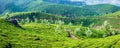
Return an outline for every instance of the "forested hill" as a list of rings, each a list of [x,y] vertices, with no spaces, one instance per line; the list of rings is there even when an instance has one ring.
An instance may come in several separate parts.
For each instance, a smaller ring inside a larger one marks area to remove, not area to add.
[[[98,1],[105,2],[109,0],[95,0],[94,1],[97,1],[98,4],[94,5],[86,5],[86,3],[81,1],[69,0],[0,0],[0,48],[120,48],[120,6],[117,6],[110,4],[111,2],[116,1],[120,2],[119,0],[110,0],[110,3],[108,4],[99,4]],[[93,1],[93,0],[85,0],[86,1]],[[116,4],[118,2],[116,2],[112,4]]]
[[[88,9],[92,11],[94,11],[100,14],[106,14],[113,13],[120,10],[119,8],[120,8],[119,6],[112,5],[108,4],[100,4],[96,5],[87,5],[82,8]]]
[[[77,6],[82,6],[86,5],[86,3],[82,1],[76,2],[74,2],[70,0],[42,0],[44,1],[53,3],[62,4],[72,5]]]
[[[113,13],[120,10],[120,7],[114,5],[106,4],[91,5],[86,5],[81,7],[79,6],[75,6],[75,4],[80,4],[78,3],[74,3],[76,2],[72,3],[69,1],[55,0],[55,2],[52,1],[54,0],[47,1],[49,0],[28,0],[30,1],[26,0],[11,0],[7,1],[9,0],[3,0],[5,1],[0,1],[1,2],[2,2],[0,6],[1,7],[0,10],[0,14],[4,14],[3,15],[7,13],[22,12],[27,12],[31,11],[38,12],[44,12],[56,15],[67,16],[68,17],[72,17],[87,16],[97,16],[105,14]],[[58,3],[55,3],[56,2]]]

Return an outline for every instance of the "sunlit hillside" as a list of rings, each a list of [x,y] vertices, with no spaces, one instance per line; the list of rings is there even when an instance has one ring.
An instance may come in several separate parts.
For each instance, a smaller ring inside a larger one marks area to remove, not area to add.
[[[93,2],[90,0],[83,1],[81,0],[76,0],[78,1],[72,0],[4,0],[0,0],[0,48],[119,48],[120,40],[120,18],[120,6],[118,2],[120,2],[119,0],[110,1],[106,0],[98,1],[100,0],[94,0]]]

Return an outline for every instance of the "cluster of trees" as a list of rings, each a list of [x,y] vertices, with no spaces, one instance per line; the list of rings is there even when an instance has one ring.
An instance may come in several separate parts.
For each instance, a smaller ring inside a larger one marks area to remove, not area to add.
[[[21,24],[35,23],[46,24],[48,25],[55,24],[57,25],[55,29],[55,32],[59,34],[61,34],[63,32],[64,26],[64,25],[68,25],[69,27],[68,28],[70,29],[74,31],[71,31],[71,33],[72,33],[76,36],[82,38],[100,38],[114,35],[118,34],[118,31],[113,30],[112,27],[108,21],[104,21],[104,23],[99,27],[101,28],[96,28],[96,30],[94,24],[92,24],[88,27],[83,27],[82,25],[82,23],[79,25],[82,26],[82,27],[73,28],[71,29],[71,25],[72,26],[75,24],[71,22],[70,22],[67,24],[65,24],[65,22],[61,20],[52,20],[42,19],[38,19],[34,17],[33,16],[34,20],[35,21],[31,21],[28,17],[25,19],[20,20],[22,21],[17,21]],[[73,30],[73,29],[74,29],[75,30]]]
[[[79,29],[79,27],[74,29],[74,34],[79,37],[84,37],[82,38],[86,37],[90,38],[88,37],[104,37],[113,35],[117,34],[117,31],[114,31],[112,28],[110,23],[107,22],[109,21],[103,21],[103,18],[99,17],[101,18],[99,18],[95,16],[90,18],[88,17],[74,18],[70,18],[58,16],[53,15],[45,13],[39,12],[22,12],[24,13],[19,13],[9,14],[10,18],[15,18],[19,20],[17,21],[21,24],[36,23],[45,24],[49,24],[47,25],[55,24],[59,26],[56,26],[55,30],[57,31],[54,31],[60,33],[63,31],[60,31],[62,26],[66,25],[71,26],[67,28],[69,28],[74,25],[78,25],[83,27],[83,28],[80,27]],[[97,30],[99,29],[95,29],[97,23],[100,25],[101,22],[105,22],[103,23],[102,24],[101,29]],[[87,27],[84,27],[85,25]],[[72,27],[71,31],[73,29]]]
[[[90,38],[94,38],[99,37],[100,38],[114,35],[118,34],[118,31],[114,30],[108,21],[104,21],[104,23],[99,27],[101,28],[94,28],[94,24],[91,24],[90,26],[83,29],[84,28],[75,28],[74,30],[74,34],[78,36],[79,37],[87,38],[85,37]]]
[[[32,20],[28,17],[25,19],[19,19],[21,20],[17,19],[16,20],[21,24],[26,24],[31,23],[35,23],[48,24],[55,24],[64,25],[66,23],[64,21],[60,20],[53,20],[41,19],[35,18],[35,16],[33,16],[33,20]]]

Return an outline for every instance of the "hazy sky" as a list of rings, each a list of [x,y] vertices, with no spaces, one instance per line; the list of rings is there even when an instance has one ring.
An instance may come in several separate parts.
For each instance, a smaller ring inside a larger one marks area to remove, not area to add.
[[[84,1],[88,4],[109,4],[120,5],[120,0],[70,0],[73,1]]]

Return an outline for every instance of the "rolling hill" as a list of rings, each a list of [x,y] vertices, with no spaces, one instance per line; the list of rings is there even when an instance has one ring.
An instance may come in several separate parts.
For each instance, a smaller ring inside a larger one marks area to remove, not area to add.
[[[119,48],[120,40],[120,7],[118,6],[113,5],[109,4],[104,4],[90,5],[86,5],[86,3],[81,1],[79,2],[72,1],[68,0],[4,0],[2,1],[0,0],[0,22],[0,48]]]
[[[102,25],[104,21],[108,21],[109,24],[113,26],[112,27],[116,29],[117,30],[119,30],[120,26],[119,27],[120,23],[120,20],[119,22],[120,18],[120,11],[114,13],[103,15],[104,16],[99,16],[85,17],[81,17],[75,20],[76,23],[81,22],[83,22],[84,27],[85,26],[90,26],[88,25],[94,24],[96,26],[101,26]]]
[[[73,17],[86,16],[95,16],[96,15],[97,16],[105,14],[113,13],[120,10],[120,7],[114,5],[106,4],[91,5],[86,5],[81,7],[79,6],[69,5],[71,4],[67,5],[69,4],[58,4],[46,1],[40,0],[32,0],[26,1],[26,3],[22,0],[17,0],[20,2],[17,2],[13,0],[13,2],[7,3],[3,6],[6,6],[0,9],[1,11],[0,12],[4,14],[8,12],[10,13],[15,12],[27,12],[31,11],[38,12],[43,12],[52,14],[57,15],[65,16],[73,18]],[[7,8],[10,7],[12,8]]]
[[[120,19],[120,13],[119,15],[120,11],[117,12],[109,14],[107,14],[100,16],[92,16],[84,17],[84,16],[76,18],[71,18],[60,16],[47,13],[39,12],[21,12],[9,14],[5,16],[4,17],[8,16],[13,19],[14,18],[18,19],[19,20],[25,19],[24,20],[28,18],[32,21],[36,20],[33,18],[36,18],[37,20],[44,19],[55,21],[56,20],[61,20],[65,22],[65,24],[69,24],[70,22],[74,24],[74,25],[78,25],[82,24],[83,26],[87,26],[87,27],[91,25],[92,24],[94,24],[94,26],[101,26],[105,21],[109,21],[107,22],[111,24],[109,25],[112,25],[113,28],[118,29],[120,28],[119,24],[120,26],[119,19],[120,21],[119,17]]]
[[[63,4],[66,5],[64,4],[68,5],[81,6],[85,6],[86,4],[84,1],[74,2],[70,0],[44,0],[42,1],[48,2],[60,4]]]
[[[83,7],[83,8],[88,9],[92,11],[94,11],[100,14],[108,14],[113,13],[120,10],[119,8],[120,8],[119,6],[112,5],[108,4],[100,4],[96,5],[88,5]]]
[[[12,19],[16,19],[19,23],[23,25],[27,23],[31,23],[34,22],[39,23],[54,24],[59,24],[64,25],[62,24],[66,25],[70,25],[71,24],[77,26],[75,25],[80,26],[78,25],[86,27],[92,27],[92,29],[90,30],[96,29],[100,29],[105,28],[103,26],[105,25],[107,28],[109,30],[115,30],[115,32],[119,32],[118,28],[119,29],[120,28],[119,24],[119,20],[120,20],[118,17],[120,16],[117,15],[113,16],[109,16],[113,14],[109,14],[102,16],[97,16],[87,17],[73,18],[72,19],[70,18],[59,16],[54,15],[46,13],[38,12],[19,12],[17,13],[9,14],[3,17],[11,20]],[[102,31],[101,32],[110,32],[109,31],[104,30]],[[112,13],[115,14],[119,14],[119,12],[115,12],[117,13]],[[97,31],[93,30],[96,32],[99,32]],[[108,25],[106,26],[105,24],[106,24]],[[111,33],[113,31],[110,31]],[[84,29],[83,30],[85,33]],[[101,37],[100,35],[99,37]]]
[[[69,42],[74,41],[76,41],[72,39],[71,39],[67,37],[66,38],[66,33],[58,34],[57,35],[54,31],[54,26],[50,26],[43,24],[39,25],[41,24],[36,24],[36,26],[30,26],[34,24],[28,24],[27,26],[25,25],[23,26],[25,30],[19,28],[14,26],[11,22],[1,19],[0,18],[0,23],[2,23],[0,26],[1,26],[0,29],[0,41],[1,39],[0,43],[1,41],[0,48],[23,48],[21,47],[30,48],[38,48],[36,47],[40,48],[39,47],[45,48],[54,47],[66,47],[66,45],[69,46],[73,47],[70,45],[72,44],[68,44]],[[28,28],[29,25],[30,28]],[[76,42],[72,42],[74,43]],[[52,29],[49,29],[50,28]]]
[[[0,20],[0,38],[1,42],[0,46],[1,44],[0,48],[23,48],[21,47],[28,48],[51,48],[49,47],[54,48],[58,48],[58,47],[62,48],[66,48],[64,47],[69,48],[67,47],[72,48],[95,48],[99,47],[104,48],[110,48],[112,47],[119,48],[120,35],[119,34],[107,37],[104,37],[100,38],[98,37],[102,35],[103,34],[104,36],[105,31],[92,29],[90,28],[91,31],[95,33],[92,33],[92,36],[89,37],[90,36],[86,36],[87,27],[85,27],[74,25],[75,26],[71,25],[62,25],[62,26],[58,24],[52,24],[50,25],[46,23],[36,23],[34,22],[21,25],[23,29],[20,28],[15,26],[16,25],[7,20],[1,19]],[[65,28],[70,28],[72,32],[71,33],[77,37],[80,39],[76,39],[68,37],[67,31],[65,31]],[[79,32],[81,35],[81,33],[83,34],[82,37],[77,35],[79,35]],[[80,31],[80,33],[78,29],[82,30]],[[87,37],[88,38],[85,38],[83,37]],[[58,27],[59,25],[60,27],[60,28]],[[76,34],[73,33],[78,33]]]

